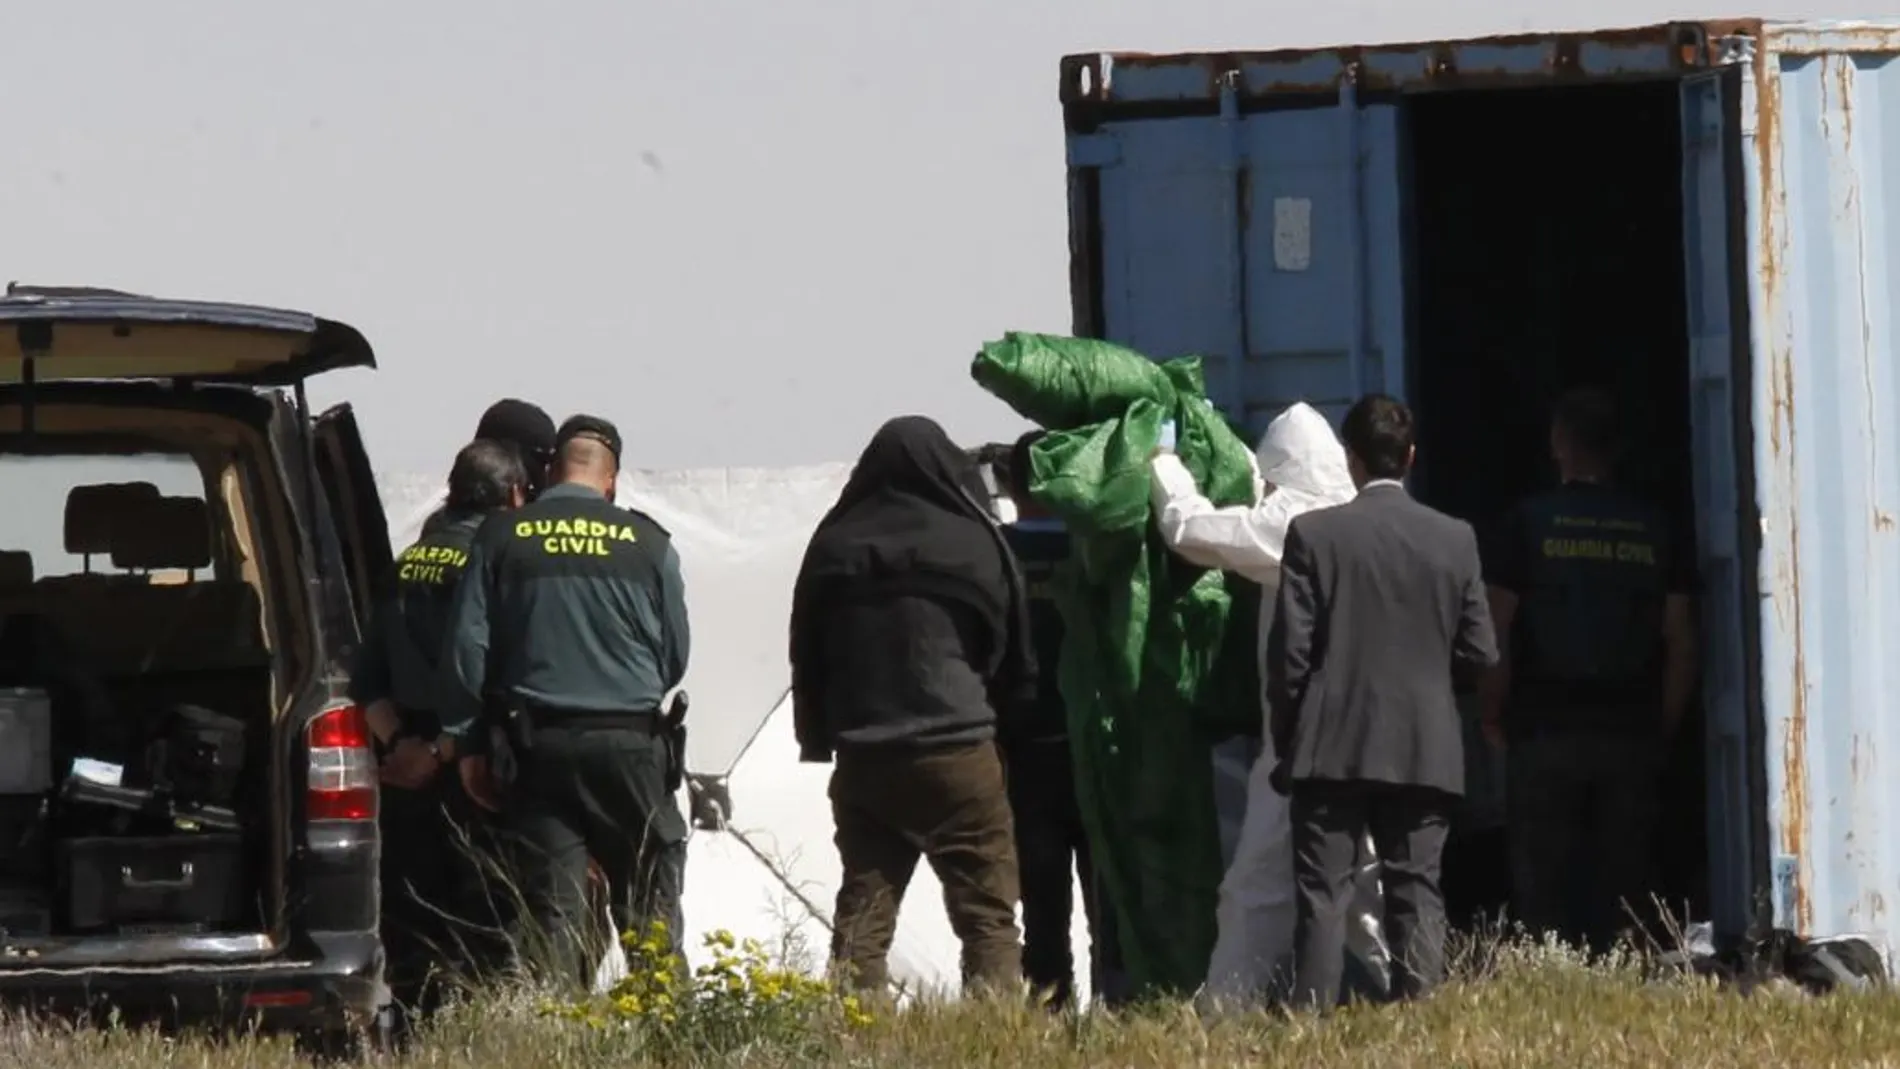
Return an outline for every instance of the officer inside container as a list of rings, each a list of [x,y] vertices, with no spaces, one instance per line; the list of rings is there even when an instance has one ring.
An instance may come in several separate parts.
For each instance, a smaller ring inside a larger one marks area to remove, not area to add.
[[[1553,931],[1602,953],[1632,921],[1652,922],[1648,879],[1663,760],[1689,706],[1698,668],[1692,610],[1695,581],[1692,549],[1673,538],[1662,511],[1616,488],[1610,479],[1620,445],[1614,402],[1600,390],[1580,390],[1564,396],[1555,407],[1549,437],[1562,485],[1516,506],[1485,556],[1485,573],[1502,659],[1483,685],[1481,704],[1486,737],[1507,748],[1508,812],[1513,915],[1533,933]]]
[[[519,854],[517,875],[525,913],[515,931],[516,951],[553,942],[554,965],[569,980],[589,981],[597,959],[589,937],[585,887],[590,853],[608,877],[614,925],[622,932],[640,931],[660,919],[675,942],[680,936],[686,824],[666,781],[669,756],[661,703],[685,675],[690,638],[678,557],[665,530],[648,516],[613,504],[623,443],[612,423],[577,415],[560,426],[549,487],[527,507],[487,522],[476,536],[451,615],[445,663],[455,708],[450,732],[494,752],[465,752],[460,770],[472,793],[500,812],[500,825]]]

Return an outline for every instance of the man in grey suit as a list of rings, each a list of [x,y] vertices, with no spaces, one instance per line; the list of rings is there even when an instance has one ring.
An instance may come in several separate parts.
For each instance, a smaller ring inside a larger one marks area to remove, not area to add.
[[[1282,755],[1275,786],[1291,798],[1297,896],[1295,1004],[1330,1008],[1339,998],[1356,848],[1369,831],[1381,860],[1387,940],[1393,954],[1395,995],[1418,998],[1444,978],[1446,924],[1440,877],[1450,809],[1464,789],[1463,732],[1454,700],[1454,672],[1475,678],[1498,660],[1475,534],[1469,525],[1415,502],[1401,484],[1415,457],[1413,419],[1396,399],[1373,394],[1358,401],[1345,416],[1342,434],[1358,496],[1350,503],[1303,514],[1290,526],[1267,653],[1267,695],[1275,750]]]

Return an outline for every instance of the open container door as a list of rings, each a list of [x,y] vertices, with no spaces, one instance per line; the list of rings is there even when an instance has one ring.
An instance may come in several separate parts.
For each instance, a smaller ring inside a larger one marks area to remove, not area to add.
[[[388,524],[352,405],[343,402],[325,411],[314,420],[315,464],[333,526],[343,553],[354,620],[360,636],[375,608],[393,595],[393,556],[388,534]]]
[[[1737,72],[1729,70],[1687,77],[1681,84],[1685,263],[1686,270],[1696,543],[1702,583],[1701,620],[1707,787],[1707,842],[1713,924],[1725,935],[1739,935],[1753,919],[1750,900],[1755,888],[1759,776],[1752,775],[1761,740],[1750,738],[1749,659],[1744,630],[1751,577],[1742,565],[1742,532],[1752,509],[1742,495],[1745,467],[1734,428],[1747,417],[1747,394],[1736,385],[1747,372],[1747,308],[1736,253],[1743,218],[1738,169],[1741,147]]]
[[[1893,310],[1900,266],[1900,126],[1900,23],[1764,24],[1754,41],[1738,43],[1737,119],[1745,205],[1752,362],[1753,457],[1762,544],[1758,567],[1767,861],[1776,924],[1812,936],[1857,935],[1893,952],[1893,910],[1900,898],[1900,780],[1889,763],[1900,749],[1893,709],[1900,682],[1900,457],[1896,452],[1894,413],[1900,409],[1900,335]]]

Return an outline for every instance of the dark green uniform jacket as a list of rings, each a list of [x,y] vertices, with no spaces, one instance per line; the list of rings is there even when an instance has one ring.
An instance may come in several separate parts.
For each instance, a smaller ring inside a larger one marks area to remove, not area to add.
[[[666,693],[682,679],[688,660],[689,634],[679,561],[666,531],[644,513],[618,508],[592,489],[560,483],[520,510],[494,516],[480,528],[471,547],[467,578],[457,589],[445,653],[450,704],[443,721],[451,734],[466,734],[489,698],[581,714],[657,712]]]
[[[376,613],[356,654],[351,683],[351,698],[362,708],[382,699],[392,699],[401,711],[404,733],[431,739],[439,732],[443,690],[440,662],[454,594],[464,571],[470,547],[486,513],[443,509],[429,517],[418,540],[398,556],[395,599]]]
[[[1694,557],[1673,537],[1662,511],[1616,489],[1589,483],[1572,483],[1522,502],[1506,519],[1484,559],[1487,584],[1514,592],[1520,598],[1513,633],[1512,724],[1525,731],[1572,730],[1617,734],[1654,732],[1662,693],[1664,599],[1695,591]]]

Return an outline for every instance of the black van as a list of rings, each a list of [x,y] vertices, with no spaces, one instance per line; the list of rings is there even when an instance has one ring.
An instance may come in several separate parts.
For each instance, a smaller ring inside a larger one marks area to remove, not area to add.
[[[297,312],[145,297],[101,290],[14,287],[0,302],[0,756],[0,1000],[56,1012],[114,1009],[125,1018],[208,1024],[244,1022],[348,1046],[374,1031],[385,999],[378,921],[377,776],[366,719],[346,698],[346,660],[391,568],[386,523],[355,421],[347,404],[312,417],[303,388],[307,378],[330,369],[375,366],[371,347],[355,328]]]

